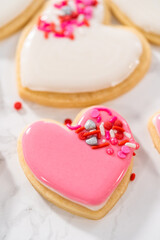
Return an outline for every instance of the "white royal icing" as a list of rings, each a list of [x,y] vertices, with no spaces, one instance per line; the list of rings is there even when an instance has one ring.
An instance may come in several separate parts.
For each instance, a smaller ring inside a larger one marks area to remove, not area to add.
[[[11,21],[24,11],[30,4],[34,0],[4,0],[0,0],[0,27],[1,27],[5,25]]]
[[[134,70],[139,62],[142,51],[142,46],[140,41],[136,35],[125,29],[111,27],[102,25],[102,4],[98,4],[94,11],[94,18],[92,19],[90,27],[80,27],[75,30],[75,39],[71,40],[67,38],[58,38],[51,36],[47,39],[44,38],[43,32],[39,31],[36,26],[34,27],[25,40],[21,53],[20,71],[22,86],[32,90],[43,91],[68,93],[85,92],[90,92],[95,91],[116,85],[126,79]],[[54,8],[49,6],[41,18],[54,21],[52,12]]]
[[[132,1],[126,0],[112,0],[120,9],[126,16],[130,18],[130,20],[143,29],[148,32],[152,32],[158,34],[160,34],[160,0],[130,0]]]

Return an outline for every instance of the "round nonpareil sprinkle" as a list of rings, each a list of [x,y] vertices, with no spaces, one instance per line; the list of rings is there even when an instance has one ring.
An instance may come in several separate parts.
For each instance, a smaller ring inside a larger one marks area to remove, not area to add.
[[[20,110],[22,107],[22,103],[20,102],[16,102],[14,103],[14,107],[16,110]]]
[[[133,172],[130,176],[130,181],[134,181],[136,176],[135,172],[134,174]]]

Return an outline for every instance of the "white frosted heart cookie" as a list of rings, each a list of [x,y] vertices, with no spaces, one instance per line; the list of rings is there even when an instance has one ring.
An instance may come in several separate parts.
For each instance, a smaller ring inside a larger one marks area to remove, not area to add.
[[[72,125],[65,126],[52,120],[44,120],[38,121],[32,124],[25,129],[19,138],[18,145],[18,150],[19,160],[26,176],[37,191],[45,198],[52,203],[74,214],[93,219],[101,219],[113,207],[125,191],[129,183],[132,170],[134,152],[139,148],[139,144],[135,142],[134,138],[128,124],[123,117],[114,111],[102,106],[97,106],[86,109],[79,113]]]
[[[44,0],[3,0],[5,1],[0,0],[0,40],[5,38],[9,36],[17,31],[22,27],[23,27],[26,22],[32,17],[41,6],[44,2]]]
[[[24,32],[21,37],[17,53],[17,76],[19,93],[21,97],[41,104],[58,107],[79,107],[91,105],[99,103],[115,98],[129,90],[140,81],[148,69],[150,62],[150,48],[144,37],[133,29],[122,27],[116,27],[106,26],[102,23],[107,22],[108,11],[106,6],[102,1],[90,0],[70,0],[68,3],[61,1],[56,2],[50,1],[40,15]]]
[[[155,114],[150,118],[148,125],[148,128],[154,144],[159,153],[160,153],[160,112],[159,112]]]
[[[119,21],[128,26],[132,26],[141,31],[150,42],[155,44],[160,45],[160,1],[158,0],[136,0],[132,1],[124,0],[109,0],[110,5],[112,10],[114,14],[118,19]]]

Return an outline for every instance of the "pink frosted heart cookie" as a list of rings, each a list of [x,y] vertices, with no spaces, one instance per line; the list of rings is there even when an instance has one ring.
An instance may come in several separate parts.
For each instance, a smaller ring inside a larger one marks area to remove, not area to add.
[[[148,125],[148,128],[154,144],[159,153],[160,153],[160,112],[159,112],[155,114],[150,118]]]
[[[150,48],[144,37],[139,33],[131,28],[106,26],[104,23],[108,22],[108,17],[107,4],[100,0],[72,0],[66,1],[58,0],[56,1],[50,0],[38,17],[26,28],[21,37],[17,53],[17,78],[19,94],[23,98],[42,104],[57,107],[81,107],[88,106],[106,101],[115,98],[129,90],[137,84],[142,78],[148,69],[150,62]]]
[[[30,18],[34,15],[44,2],[44,0],[15,0],[13,1],[7,0],[3,1],[1,1],[0,10],[0,40],[5,38],[17,31],[24,26]]]
[[[62,208],[75,214],[92,219],[98,219],[103,217],[114,205],[125,191],[127,187],[132,169],[133,158],[134,152],[139,146],[134,139],[131,131],[127,123],[119,114],[112,110],[102,107],[91,107],[79,113],[72,125],[65,126],[51,120],[42,120],[34,123],[26,128],[19,138],[18,145],[18,152],[21,165],[28,179],[40,194],[49,201]]]

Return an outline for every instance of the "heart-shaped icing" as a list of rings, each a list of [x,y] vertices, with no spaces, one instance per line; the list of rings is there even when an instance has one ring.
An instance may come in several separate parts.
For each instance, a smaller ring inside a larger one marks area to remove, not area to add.
[[[96,91],[114,86],[125,80],[135,69],[139,63],[139,60],[142,53],[142,44],[138,37],[132,32],[124,28],[118,28],[102,25],[102,19],[105,13],[103,10],[103,5],[101,0],[93,10],[93,15],[89,21],[90,27],[83,26],[74,28],[74,40],[65,37],[61,38],[51,34],[47,35],[47,40],[44,36],[44,32],[37,29],[37,25],[33,27],[26,37],[21,50],[20,63],[20,74],[22,86],[37,91],[43,91],[65,93],[90,92]],[[50,22],[57,22],[57,10],[53,5],[53,1],[50,1],[50,3],[46,10],[42,14],[41,19]],[[77,2],[73,0],[69,2]]]
[[[69,129],[65,126],[53,122],[45,121],[38,121],[27,128],[23,134],[22,139],[22,149],[25,161],[28,166],[36,178],[43,184],[52,190],[65,197],[80,204],[87,206],[99,206],[105,202],[119,184],[124,176],[131,162],[131,160],[134,150],[138,148],[138,146],[135,142],[133,136],[127,123],[118,113],[105,108],[100,107],[98,108],[88,108],[79,118],[76,122],[78,124],[76,128],[68,125]],[[85,123],[89,120],[94,121],[98,129],[85,130]],[[89,146],[85,140],[94,136],[98,138],[98,145]],[[95,110],[99,112],[96,118]],[[97,133],[92,131],[99,131]]]

